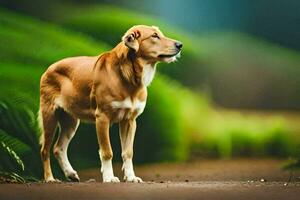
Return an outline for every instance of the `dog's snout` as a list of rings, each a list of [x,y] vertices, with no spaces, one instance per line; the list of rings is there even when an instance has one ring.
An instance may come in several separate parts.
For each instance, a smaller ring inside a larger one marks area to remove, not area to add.
[[[183,46],[184,45],[180,42],[175,42],[175,44],[176,48],[180,50]]]

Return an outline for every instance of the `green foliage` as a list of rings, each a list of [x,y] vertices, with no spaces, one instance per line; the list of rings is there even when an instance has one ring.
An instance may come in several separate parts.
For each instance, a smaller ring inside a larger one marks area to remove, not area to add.
[[[26,181],[23,177],[14,172],[1,172],[0,170],[0,183],[25,183]]]
[[[37,142],[38,141],[36,116],[35,115],[30,108],[25,105],[21,103],[15,102],[14,103],[12,98],[10,101],[11,102],[5,101],[0,102],[0,113],[1,113],[0,117],[1,131],[5,131],[7,133],[11,136],[16,138],[20,141],[24,142],[26,146],[31,148],[38,152],[39,148]],[[24,150],[29,149],[24,146]],[[5,133],[1,132],[3,134]]]
[[[298,137],[293,136],[290,131],[285,120],[280,117],[270,117],[266,118],[258,116],[246,116],[236,113],[226,113],[226,115],[219,113],[214,113],[211,117],[208,124],[204,126],[202,134],[198,136],[194,136],[192,147],[192,151],[196,154],[200,156],[210,155],[216,157],[221,157],[226,158],[244,156],[254,156],[258,157],[267,155],[280,157],[297,156],[300,152],[300,142]]]
[[[54,62],[59,58],[70,56],[82,55],[83,52],[89,55],[95,55],[107,48],[107,46],[100,42],[96,42],[91,39],[72,32],[67,31],[56,26],[27,17],[11,13],[0,8],[0,26],[1,30],[0,35],[1,44],[0,51],[1,51],[0,60],[5,61],[23,64],[29,64],[38,68],[45,68]]]
[[[30,151],[30,147],[29,146],[18,139],[14,137],[2,130],[0,130],[0,140],[3,144],[2,145],[3,148],[6,148],[13,149],[14,154],[23,155],[27,153]]]
[[[23,170],[25,170],[23,161],[19,158],[19,157],[15,152],[14,150],[13,150],[3,142],[0,143],[1,159],[2,160],[1,163],[3,163],[5,165],[10,165],[8,166],[0,166],[5,170],[11,170],[12,167],[17,166],[17,170],[25,171]],[[19,142],[17,140],[13,141],[10,139],[11,142],[15,143]],[[8,160],[10,161],[7,161]]]
[[[41,166],[39,152],[38,135],[38,131],[36,119],[36,116],[28,106],[27,107],[26,101],[20,101],[22,100],[14,101],[12,97],[9,102],[7,101],[0,101],[0,134],[1,148],[0,167],[0,171],[5,171],[11,173],[15,172],[23,176],[29,176],[39,177],[41,173]]]
[[[1,87],[0,99],[4,99],[8,96],[13,96],[15,100],[17,98],[24,99],[36,109],[38,105],[39,79],[41,75],[49,65],[62,58],[72,56],[85,54],[86,55],[96,55],[109,47],[103,43],[94,41],[88,37],[84,37],[79,34],[64,30],[54,25],[43,22],[24,16],[16,14],[0,8],[0,61],[0,89]],[[11,83],[8,88],[7,83]]]
[[[149,91],[149,97],[145,111],[138,121],[137,142],[136,148],[142,151],[137,151],[135,156],[137,160],[140,160],[146,162],[158,160],[186,160],[188,153],[188,146],[186,142],[187,137],[184,137],[185,133],[182,113],[179,106],[173,106],[175,105],[179,105],[179,96],[177,88],[168,81],[169,80],[160,76],[152,84]],[[152,150],[157,149],[156,152]]]

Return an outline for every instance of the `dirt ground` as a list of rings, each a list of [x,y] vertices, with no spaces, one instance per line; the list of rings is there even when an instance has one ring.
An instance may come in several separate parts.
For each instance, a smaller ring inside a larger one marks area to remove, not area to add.
[[[100,182],[100,168],[81,171],[79,173],[81,179],[81,183],[56,183],[48,184],[42,183],[20,184],[0,184],[0,199],[6,200],[15,199],[25,200],[44,199],[66,200],[69,199],[75,200],[80,199],[132,199],[136,200],[155,199],[209,199],[221,199],[300,199],[300,172],[294,172],[292,181],[287,183],[290,174],[280,169],[284,161],[280,160],[267,160],[204,160],[191,163],[179,164],[159,164],[139,166],[136,167],[136,174],[141,177],[145,182],[140,184],[128,183],[117,183],[105,184]],[[116,164],[115,169],[115,174],[121,178],[121,166]]]

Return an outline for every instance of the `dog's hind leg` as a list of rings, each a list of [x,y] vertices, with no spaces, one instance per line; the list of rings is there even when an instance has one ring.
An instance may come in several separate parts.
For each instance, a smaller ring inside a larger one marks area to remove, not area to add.
[[[71,180],[72,181],[79,182],[80,180],[78,175],[69,162],[67,154],[68,146],[76,131],[79,125],[79,120],[75,118],[66,112],[62,109],[58,109],[56,114],[57,114],[58,119],[60,128],[60,133],[58,138],[54,146],[54,147],[53,151],[56,158],[67,179]]]
[[[54,106],[48,105],[41,105],[39,113],[40,121],[40,127],[42,132],[41,135],[41,141],[40,139],[41,147],[41,156],[43,164],[44,174],[44,180],[47,182],[51,182],[55,181],[55,180],[52,173],[50,159],[50,151],[54,134],[57,126],[57,119],[55,115],[55,110]]]

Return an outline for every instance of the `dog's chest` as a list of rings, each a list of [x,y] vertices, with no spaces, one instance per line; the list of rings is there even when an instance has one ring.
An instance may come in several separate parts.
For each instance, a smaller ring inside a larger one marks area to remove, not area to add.
[[[143,71],[142,81],[143,83],[146,87],[149,86],[153,79],[155,74],[156,68],[156,66],[146,65],[145,64]]]
[[[111,107],[115,115],[115,119],[116,121],[120,121],[124,119],[129,119],[133,117],[135,117],[141,114],[143,111],[145,107],[146,103],[146,101],[142,101],[138,99],[132,99],[128,97],[121,101],[112,101],[110,104]]]

